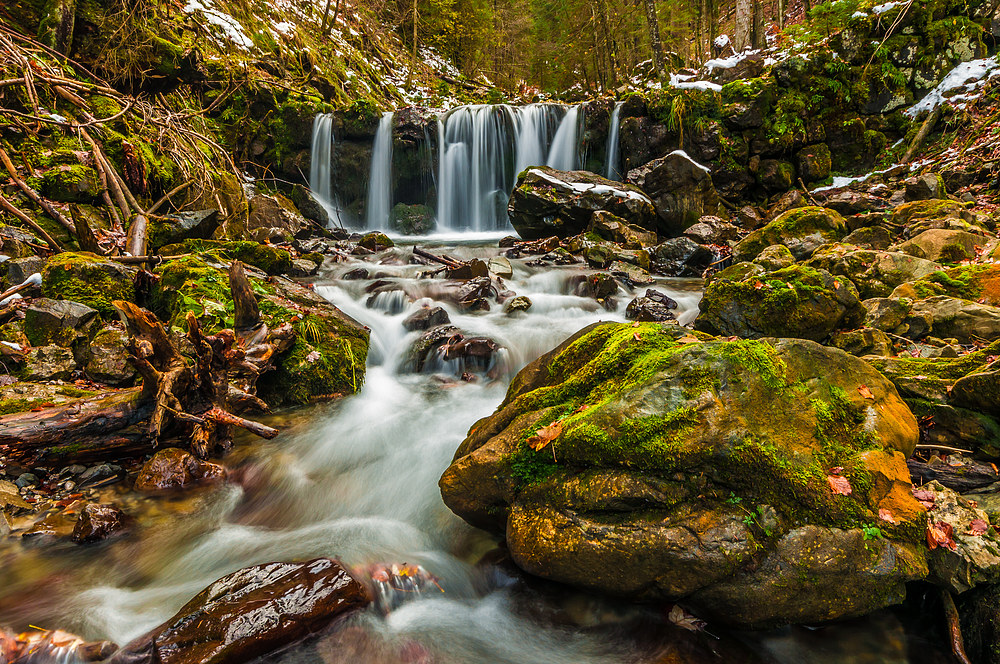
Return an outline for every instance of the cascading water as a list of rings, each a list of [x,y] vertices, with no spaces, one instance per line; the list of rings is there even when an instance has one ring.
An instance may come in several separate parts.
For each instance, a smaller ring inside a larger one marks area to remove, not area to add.
[[[366,228],[374,230],[388,230],[390,226],[390,214],[392,207],[392,129],[394,112],[384,112],[381,117],[373,145],[368,187],[366,209]]]
[[[333,132],[333,116],[329,114],[320,114],[315,117],[313,125],[310,170],[309,185],[314,198],[326,211],[330,219],[331,224],[342,225],[339,202],[332,189],[331,160],[335,138]]]
[[[614,107],[610,119],[606,162],[605,177],[612,180],[618,181],[622,181],[622,176],[620,172],[619,141],[619,124],[620,112],[624,102],[618,101]]]
[[[580,106],[572,106],[567,111],[560,124],[552,143],[547,160],[547,165],[558,170],[576,170],[579,166],[579,127],[582,115]]]

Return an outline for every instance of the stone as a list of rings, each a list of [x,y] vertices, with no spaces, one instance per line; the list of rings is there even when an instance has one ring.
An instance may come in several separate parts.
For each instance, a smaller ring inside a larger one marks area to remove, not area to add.
[[[711,334],[755,339],[769,336],[803,338],[821,342],[837,329],[857,327],[865,317],[865,309],[859,300],[857,290],[846,277],[832,275],[828,272],[798,265],[763,274],[746,276],[738,264],[714,275],[699,304],[700,313],[694,324],[695,328]]]
[[[509,279],[513,277],[513,268],[509,260],[503,256],[492,256],[487,263],[488,271],[493,274],[503,279]]]
[[[40,484],[40,481],[38,477],[32,473],[27,473],[27,472],[19,475],[14,482],[15,486],[20,489],[36,486]]]
[[[80,544],[89,543],[103,540],[126,529],[129,524],[129,519],[126,514],[113,505],[90,503],[82,509],[73,531],[72,540]]]
[[[507,301],[504,305],[503,312],[508,315],[513,315],[519,312],[523,312],[529,310],[533,304],[527,296],[516,296]]]
[[[651,161],[638,168],[628,171],[627,181],[637,186],[650,197],[655,206],[659,220],[657,229],[661,235],[675,236],[696,223],[703,215],[716,215],[720,204],[709,169],[694,161],[683,151],[678,150],[660,158]]]
[[[856,287],[861,298],[865,299],[889,296],[895,288],[906,282],[914,281],[941,270],[943,266],[933,261],[898,252],[865,250],[843,243],[834,243],[820,247],[805,264],[818,269],[824,269],[831,273],[846,276]]]
[[[121,466],[106,463],[91,467],[82,472],[77,479],[81,488],[93,485],[104,485],[106,480],[116,477],[120,479],[124,477],[124,472]]]
[[[295,207],[303,217],[314,221],[320,226],[324,228],[330,225],[330,216],[325,206],[321,204],[308,188],[300,184],[296,184],[292,189],[291,200]]]
[[[676,308],[676,302],[672,308],[665,302],[646,296],[641,296],[630,301],[626,308],[625,317],[630,320],[634,320],[642,322],[661,321],[675,321],[675,316],[670,309]]]
[[[58,300],[43,297],[34,299],[25,311],[25,333],[32,345],[39,346],[53,344],[69,347],[81,337],[86,337],[98,316],[98,311],[83,304],[67,300]]]
[[[220,465],[198,459],[188,452],[175,448],[167,448],[158,451],[141,468],[135,481],[134,490],[146,492],[185,488],[198,483],[210,483],[223,480],[225,476],[225,469]]]
[[[1000,577],[1000,538],[990,524],[989,516],[968,500],[934,480],[920,487],[923,500],[934,503],[927,511],[927,528],[941,529],[946,524],[950,529],[951,539],[955,545],[954,549],[947,545],[937,545],[928,552],[929,580],[957,595],[965,592],[982,583],[995,583]],[[975,524],[982,530],[977,533],[972,529]],[[932,538],[928,535],[929,544]]]
[[[512,224],[523,240],[545,239],[554,236],[566,238],[583,233],[588,227],[594,212],[604,210],[645,230],[655,230],[657,222],[656,211],[650,198],[639,189],[631,185],[609,180],[585,171],[560,171],[547,167],[526,169],[519,177],[508,206],[508,213]]]
[[[830,176],[832,161],[830,149],[825,143],[808,146],[799,151],[797,158],[799,175],[803,181],[808,183],[826,180]]]
[[[781,244],[776,244],[766,248],[755,258],[753,262],[761,266],[766,270],[771,271],[782,269],[795,264],[795,258],[787,247]]]
[[[402,324],[407,331],[426,330],[430,328],[450,324],[450,319],[446,310],[439,306],[430,307],[426,306],[419,309],[405,319]]]
[[[922,232],[915,237],[897,246],[898,251],[932,261],[955,263],[976,258],[977,248],[985,244],[984,237],[960,230],[930,229]]]
[[[905,460],[920,439],[916,421],[890,382],[868,364],[841,351],[803,340],[698,341],[690,331],[656,323],[590,325],[518,373],[498,411],[474,424],[439,483],[446,505],[469,523],[505,537],[514,563],[533,575],[634,601],[680,602],[701,617],[742,628],[766,628],[783,624],[819,622],[863,614],[903,600],[906,582],[925,577],[925,511],[914,498]],[[562,423],[550,448],[534,451],[525,441],[554,420]],[[829,478],[839,471],[853,489],[847,496],[833,492]],[[867,537],[859,524],[878,524],[883,537]],[[879,513],[892,515],[893,524],[879,520]]]
[[[656,233],[627,223],[624,219],[602,209],[593,213],[587,231],[593,233],[611,242],[622,245],[626,249],[639,249],[655,245],[657,240]]]
[[[945,296],[934,296],[913,302],[908,321],[912,328],[904,334],[913,340],[931,334],[941,338],[953,338],[962,344],[973,343],[981,339],[991,340],[1000,338],[1000,308]],[[915,329],[910,319],[914,318],[927,320],[929,327],[926,331]]]
[[[26,366],[22,373],[24,380],[35,381],[70,380],[77,366],[73,353],[69,348],[53,345],[32,347],[26,354]]]
[[[823,204],[827,208],[835,211],[842,215],[851,215],[874,211],[881,211],[889,208],[889,202],[883,198],[867,193],[844,189],[830,191],[827,195],[817,194]]]
[[[465,280],[476,278],[489,278],[489,269],[487,264],[478,258],[474,258],[463,263],[456,268],[446,270],[445,275],[448,279]]]
[[[83,304],[96,310],[106,319],[117,318],[117,313],[111,303],[115,300],[135,301],[134,279],[138,271],[111,260],[85,252],[64,252],[51,257],[42,273],[42,293],[45,297],[57,300],[68,300]]]
[[[940,175],[931,173],[912,177],[905,180],[905,197],[907,202],[935,199],[947,199],[947,194],[944,182]]]
[[[211,239],[219,227],[221,222],[218,209],[204,209],[202,210],[180,212],[166,215],[163,220],[151,220],[149,225],[148,248],[150,252],[154,252],[161,247],[172,244],[180,243],[188,239]]]
[[[366,233],[358,242],[358,246],[362,247],[370,251],[375,252],[381,251],[395,246],[394,242],[384,233],[378,231]]]
[[[796,177],[796,171],[794,166],[789,162],[784,160],[770,159],[764,159],[760,161],[759,170],[757,174],[761,184],[767,189],[773,192],[783,192],[793,187]]]
[[[0,243],[3,253],[13,259],[20,258],[29,258],[35,256],[34,250],[31,246],[39,244],[39,239],[32,234],[17,227],[11,226],[0,226]]]
[[[318,266],[315,262],[301,258],[296,258],[291,261],[292,265],[291,269],[287,271],[287,275],[294,278],[303,278],[315,275],[318,271]]]
[[[84,368],[85,373],[94,381],[114,386],[125,386],[130,384],[134,381],[136,374],[135,368],[130,361],[126,346],[129,340],[129,336],[123,329],[116,327],[106,327],[96,334],[88,347],[88,359]]]
[[[390,212],[390,221],[398,232],[404,235],[425,235],[433,231],[435,226],[436,214],[432,207],[421,204],[410,205],[402,203],[397,203]]]
[[[858,357],[867,355],[892,356],[896,354],[891,339],[884,331],[873,328],[860,328],[855,330],[834,333],[830,339],[830,345]]]
[[[891,221],[894,225],[906,227],[921,221],[932,221],[959,220],[971,223],[975,222],[975,216],[971,213],[960,203],[944,199],[932,199],[905,203],[894,208]]]
[[[733,251],[733,260],[737,262],[752,260],[767,247],[776,244],[784,244],[798,261],[806,259],[821,245],[838,240],[847,234],[847,227],[843,217],[835,211],[813,206],[801,207],[784,213],[760,229],[753,232],[737,244]]]
[[[271,195],[259,194],[251,199],[249,205],[249,216],[247,222],[247,230],[253,232],[261,229],[269,239],[284,239],[289,240],[313,229],[308,220],[302,216],[291,201],[280,194]]]
[[[338,562],[327,558],[320,558],[305,562],[274,562],[245,568],[219,579],[193,598],[170,619],[122,648],[109,660],[110,664],[241,664],[262,658],[266,660],[271,653],[323,630],[335,621],[361,610],[371,602],[370,592]]]
[[[7,272],[6,283],[10,286],[15,286],[22,283],[29,277],[36,273],[40,274],[48,261],[44,258],[33,256],[21,258],[13,258],[5,262]],[[7,248],[4,244],[4,252]]]
[[[42,195],[51,200],[62,202],[94,202],[100,194],[101,189],[96,171],[92,168],[78,164],[68,165],[64,164],[49,169],[43,174],[41,191]]]
[[[951,402],[957,406],[976,410],[986,413],[996,413],[997,404],[1000,403],[1000,365],[994,362],[958,379],[951,388],[950,397]]]
[[[700,218],[698,222],[685,230],[683,235],[700,244],[707,244],[726,245],[729,241],[734,240],[738,237],[739,229],[734,225],[714,216],[707,215]]]
[[[864,326],[873,328],[893,333],[899,330],[911,312],[911,301],[898,298],[880,297],[865,299],[862,303],[866,310]]]
[[[892,236],[889,230],[882,226],[860,228],[852,232],[843,238],[842,242],[846,245],[853,245],[864,249],[879,250],[887,250],[892,243]]]
[[[716,260],[716,254],[709,248],[698,244],[693,240],[685,236],[668,239],[651,250],[651,257],[659,272],[672,276],[701,276],[707,267]]]

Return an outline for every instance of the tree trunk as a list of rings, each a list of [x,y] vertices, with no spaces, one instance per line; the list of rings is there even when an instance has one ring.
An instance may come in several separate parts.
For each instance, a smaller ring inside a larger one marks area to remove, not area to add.
[[[39,25],[38,33],[39,41],[49,47],[66,55],[70,53],[75,26],[76,0],[48,0],[42,11],[42,18]]]
[[[666,81],[666,72],[662,45],[657,15],[656,11],[655,0],[644,0],[650,37],[650,43],[653,54],[654,65],[656,69],[657,75],[661,82]]]
[[[751,42],[754,49],[762,49],[766,47],[765,28],[763,5],[761,1],[757,0],[753,5],[753,17],[752,38]]]
[[[737,53],[742,52],[752,43],[753,20],[754,16],[753,3],[749,0],[736,0],[735,29],[734,47]]]

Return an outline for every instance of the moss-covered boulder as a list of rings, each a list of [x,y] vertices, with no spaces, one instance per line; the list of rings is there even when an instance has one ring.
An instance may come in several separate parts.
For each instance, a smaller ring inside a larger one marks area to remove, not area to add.
[[[906,282],[917,280],[940,270],[942,266],[933,261],[900,252],[879,251],[863,249],[844,243],[834,243],[820,247],[806,264],[811,267],[826,270],[833,274],[846,276],[856,287],[861,297],[865,299],[889,296],[896,287]]]
[[[864,320],[865,310],[859,299],[857,289],[846,277],[832,275],[828,272],[799,265],[764,273],[744,268],[744,264],[737,264],[717,274],[706,289],[699,306],[700,313],[695,323],[697,329],[714,334],[755,338],[769,336],[805,338],[818,341],[827,338],[835,329],[856,327]]]
[[[605,210],[643,229],[654,230],[657,226],[657,214],[652,202],[647,195],[634,186],[612,181],[585,171],[559,171],[545,166],[525,170],[519,176],[508,206],[508,211],[512,225],[523,239],[540,239],[556,236],[565,238],[579,234],[586,230],[595,211]]]
[[[172,256],[191,253],[203,254],[219,261],[226,262],[237,260],[260,269],[270,275],[286,274],[293,269],[293,258],[288,250],[252,241],[228,241],[189,239],[177,244],[163,246],[160,253],[165,256]]]
[[[966,265],[944,270],[935,271],[912,283],[904,285],[896,294],[900,296],[906,295],[918,298],[941,295],[965,299],[1000,308],[1000,264],[984,264],[982,265]]]
[[[434,229],[435,219],[435,212],[431,207],[421,204],[410,204],[398,203],[393,208],[390,214],[390,222],[397,231],[405,235],[424,235],[429,233]]]
[[[804,340],[718,341],[658,323],[593,325],[520,371],[498,411],[474,425],[439,482],[446,505],[469,522],[505,537],[514,561],[525,570],[542,577],[636,600],[682,600],[705,617],[745,628],[827,620],[865,613],[902,600],[905,581],[924,577],[924,510],[913,498],[905,460],[918,440],[917,423],[890,383],[857,357]]]
[[[42,292],[45,297],[57,300],[68,300],[83,304],[96,310],[105,318],[117,316],[111,303],[115,300],[133,301],[135,297],[134,276],[137,270],[87,252],[64,252],[51,257],[42,273]]]
[[[766,248],[772,245],[779,244],[786,246],[797,260],[807,259],[820,245],[838,240],[848,233],[848,229],[846,223],[839,213],[829,209],[813,206],[808,206],[790,210],[781,215],[762,228],[753,232],[741,241],[733,250],[734,261],[752,260]]]
[[[62,202],[92,202],[99,196],[100,190],[97,173],[91,168],[78,164],[73,165],[60,165],[46,171],[42,178],[42,193],[49,199]]]
[[[927,229],[909,240],[900,244],[898,250],[907,254],[932,261],[952,263],[973,259],[977,256],[977,249],[985,245],[988,238],[961,230],[945,229]]]
[[[262,376],[258,383],[258,395],[272,406],[296,406],[315,400],[350,394],[360,389],[364,380],[369,334],[368,330],[311,290],[287,278],[273,277],[265,280],[262,272],[248,269],[248,276],[258,300],[262,319],[272,329],[284,323],[291,323],[297,333],[294,345],[275,360],[276,368]],[[186,316],[189,311],[196,315],[204,329],[210,332],[233,326],[234,308],[228,281],[228,264],[215,262],[213,255],[179,257],[165,263],[157,271],[161,279],[151,297],[151,306],[172,327],[184,329]]]
[[[975,216],[971,213],[960,203],[946,199],[930,199],[910,202],[900,205],[893,210],[892,217],[892,223],[900,226],[907,227],[923,221],[940,221],[952,219],[968,222],[975,222]]]

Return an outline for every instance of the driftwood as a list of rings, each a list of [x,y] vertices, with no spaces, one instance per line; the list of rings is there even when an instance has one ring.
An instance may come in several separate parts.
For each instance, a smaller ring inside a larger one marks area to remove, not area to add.
[[[949,637],[949,642],[956,661],[960,664],[971,664],[964,647],[964,639],[961,631],[960,616],[952,596],[949,590],[943,588],[940,590]]]
[[[1000,481],[1000,477],[994,465],[975,461],[969,458],[952,456],[946,461],[936,457],[929,462],[924,462],[912,458],[906,461],[915,483],[923,484],[936,480],[946,487],[961,493],[965,493],[991,485]]]
[[[413,246],[413,253],[416,255],[440,264],[450,269],[456,269],[462,265],[462,262],[456,260],[438,256],[420,248],[421,247]]]

